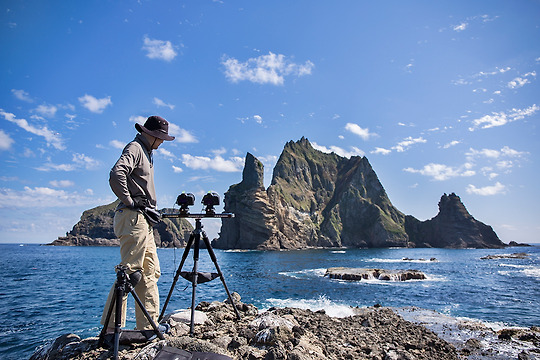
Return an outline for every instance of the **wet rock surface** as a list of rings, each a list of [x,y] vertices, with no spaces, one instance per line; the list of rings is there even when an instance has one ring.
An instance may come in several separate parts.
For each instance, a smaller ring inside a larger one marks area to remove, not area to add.
[[[426,279],[425,274],[418,270],[396,270],[374,269],[354,268],[334,267],[332,268],[328,268],[325,275],[332,279],[336,279],[352,281],[371,280],[399,281],[416,280],[422,280]]]
[[[233,294],[237,308],[241,315],[241,320],[237,319],[231,305],[225,302],[201,302],[195,310],[206,315],[205,322],[194,327],[194,336],[189,336],[190,323],[179,318],[170,317],[171,332],[165,335],[165,340],[120,347],[119,359],[153,359],[163,346],[170,346],[192,352],[209,352],[226,355],[234,359],[266,360],[381,359],[458,359],[458,354],[455,347],[425,327],[405,320],[390,309],[382,307],[355,308],[356,315],[344,318],[333,318],[320,311],[314,312],[307,310],[292,308],[272,308],[262,313],[253,305],[241,303],[238,294]],[[81,340],[77,335],[69,334],[58,338],[55,342],[39,350],[32,356],[31,360],[80,359],[105,359],[113,355],[110,350],[99,347],[97,337]]]

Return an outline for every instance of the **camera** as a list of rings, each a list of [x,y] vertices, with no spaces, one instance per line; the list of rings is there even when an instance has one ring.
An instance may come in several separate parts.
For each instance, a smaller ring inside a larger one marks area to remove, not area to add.
[[[215,214],[214,207],[215,206],[219,205],[220,201],[219,196],[216,192],[208,192],[208,193],[204,195],[202,200],[202,204],[206,206],[205,210],[207,214]]]
[[[183,214],[187,214],[190,212],[189,211],[188,207],[194,205],[195,197],[192,193],[187,193],[183,192],[177,197],[176,204],[180,206],[180,213]]]

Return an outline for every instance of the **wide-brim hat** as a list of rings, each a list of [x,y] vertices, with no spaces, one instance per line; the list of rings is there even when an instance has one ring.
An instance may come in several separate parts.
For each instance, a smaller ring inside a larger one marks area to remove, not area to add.
[[[143,132],[160,139],[168,141],[171,141],[175,139],[175,137],[168,134],[168,129],[169,125],[166,120],[159,116],[149,116],[144,125],[141,125],[137,123],[135,125],[136,130],[141,133]]]

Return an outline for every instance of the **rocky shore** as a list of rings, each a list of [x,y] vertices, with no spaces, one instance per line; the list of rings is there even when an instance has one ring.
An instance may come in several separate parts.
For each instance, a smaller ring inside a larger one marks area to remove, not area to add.
[[[152,360],[166,346],[193,352],[212,353],[225,355],[236,360],[269,360],[386,359],[482,359],[482,353],[494,355],[497,351],[487,349],[484,339],[478,337],[464,338],[452,343],[444,339],[428,328],[426,322],[417,323],[406,320],[393,309],[378,306],[352,309],[355,315],[342,318],[329,317],[324,311],[313,312],[309,310],[292,308],[274,308],[261,312],[254,305],[241,303],[239,294],[234,293],[235,303],[241,315],[241,321],[237,319],[232,307],[228,302],[201,302],[196,309],[194,336],[189,335],[190,310],[168,315],[168,321],[171,326],[171,332],[165,335],[165,340],[141,344],[121,345],[119,355],[120,359]],[[80,339],[76,334],[67,334],[58,338],[54,343],[39,350],[32,356],[30,360],[105,359],[111,357],[111,351],[98,346],[98,338]],[[522,348],[517,356],[521,359],[535,359],[540,353],[540,329],[533,328],[518,331],[509,329],[500,331],[497,339],[512,346],[512,342],[527,343],[528,347]],[[487,327],[480,329],[481,325],[475,325],[484,335],[488,333]],[[451,331],[449,326],[444,332]]]

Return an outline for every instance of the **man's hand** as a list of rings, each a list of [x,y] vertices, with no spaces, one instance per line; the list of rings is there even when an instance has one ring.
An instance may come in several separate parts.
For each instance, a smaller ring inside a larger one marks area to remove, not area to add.
[[[139,209],[143,210],[150,205],[149,204],[149,203],[145,196],[138,196],[133,198],[133,204],[132,208],[135,209]]]

